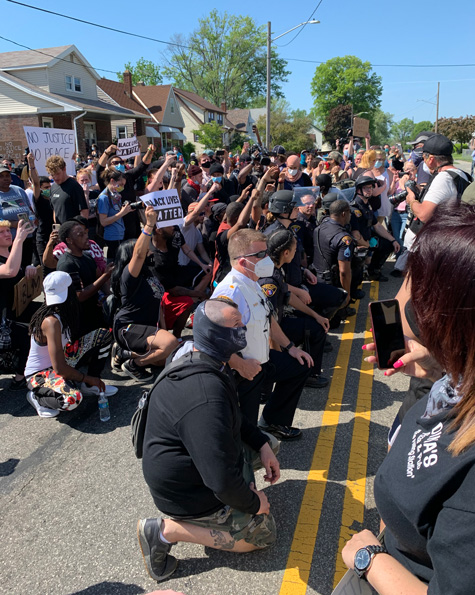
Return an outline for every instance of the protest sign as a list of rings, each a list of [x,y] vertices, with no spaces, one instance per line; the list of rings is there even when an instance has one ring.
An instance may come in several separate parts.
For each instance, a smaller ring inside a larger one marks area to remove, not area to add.
[[[152,206],[158,213],[156,228],[178,225],[183,225],[183,212],[180,200],[176,189],[169,189],[171,190],[166,190],[149,193],[140,197],[145,206]]]
[[[360,138],[365,138],[369,131],[369,124],[370,124],[369,120],[362,118],[354,117],[353,122],[353,136]]]
[[[36,167],[39,175],[48,175],[46,171],[45,164],[48,158],[55,155],[61,156],[64,160],[66,164],[66,170],[69,175],[75,176],[76,172],[73,157],[75,150],[75,135],[73,130],[23,126],[29,150],[34,154]]]
[[[23,277],[14,287],[14,309],[17,317],[20,316],[31,302],[43,292],[43,273],[42,268],[39,264],[36,268],[37,269],[37,273],[35,277],[29,278]]]
[[[13,160],[17,163],[21,163],[23,156],[24,151],[23,146],[24,142],[19,140],[17,141],[0,141],[0,156],[4,159],[8,158]]]
[[[116,155],[126,159],[132,157],[136,156],[141,154],[141,148],[136,137],[134,136],[129,138],[118,139],[117,144],[117,150]]]

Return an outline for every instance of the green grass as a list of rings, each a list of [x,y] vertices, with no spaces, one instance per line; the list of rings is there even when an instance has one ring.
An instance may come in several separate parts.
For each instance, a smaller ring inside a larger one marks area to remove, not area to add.
[[[454,161],[457,160],[461,161],[470,162],[472,161],[472,157],[469,155],[455,153],[452,154]]]

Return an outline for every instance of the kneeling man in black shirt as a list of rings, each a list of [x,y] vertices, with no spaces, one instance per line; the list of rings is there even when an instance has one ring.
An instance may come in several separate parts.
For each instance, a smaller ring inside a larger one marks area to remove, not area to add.
[[[237,552],[247,552],[268,547],[277,539],[275,525],[265,493],[256,489],[253,468],[264,467],[266,472],[264,479],[273,485],[280,477],[279,464],[273,452],[278,446],[276,439],[262,432],[241,415],[233,378],[227,362],[231,356],[246,347],[246,335],[239,311],[233,301],[207,300],[198,306],[194,319],[194,342],[187,353],[173,362],[174,370],[157,384],[151,392],[143,448],[143,472],[155,503],[162,514],[156,518],[138,520],[138,539],[149,575],[157,581],[166,580],[175,570],[178,561],[168,553],[177,541],[196,543],[217,549]],[[193,366],[205,364],[206,371],[193,372]]]

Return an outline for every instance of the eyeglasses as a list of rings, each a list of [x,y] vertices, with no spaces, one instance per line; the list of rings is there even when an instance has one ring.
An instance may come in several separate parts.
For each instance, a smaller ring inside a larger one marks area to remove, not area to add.
[[[268,253],[268,251],[267,249],[256,252],[239,256],[238,258],[255,257],[261,259],[265,257]]]

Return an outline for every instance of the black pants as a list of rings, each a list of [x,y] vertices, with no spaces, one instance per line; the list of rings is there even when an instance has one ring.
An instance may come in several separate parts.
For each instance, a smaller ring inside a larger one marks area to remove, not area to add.
[[[377,247],[372,249],[373,254],[368,270],[370,274],[379,272],[389,256],[394,251],[394,247],[392,243],[388,239],[382,237],[378,237],[379,242]]]
[[[107,247],[107,261],[110,262],[114,262],[115,260],[116,254],[119,247],[121,243],[121,240],[105,240],[105,243]]]
[[[268,383],[276,383],[276,384],[263,411],[263,417],[268,424],[291,425],[300,396],[309,375],[312,371],[305,363],[301,365],[298,360],[285,353],[270,349],[270,360],[262,366],[262,370],[251,382],[239,376],[237,386],[241,411],[253,424],[257,425],[261,392]]]
[[[312,299],[311,306],[317,313],[327,318],[331,319],[338,310],[339,310],[346,299],[347,293],[342,289],[320,281],[313,285],[307,285]]]
[[[281,328],[289,339],[297,345],[303,345],[303,349],[308,350],[314,362],[311,373],[317,375],[321,373],[321,368],[326,334],[322,326],[313,318],[301,312],[295,312],[292,316],[284,317],[280,324]]]

